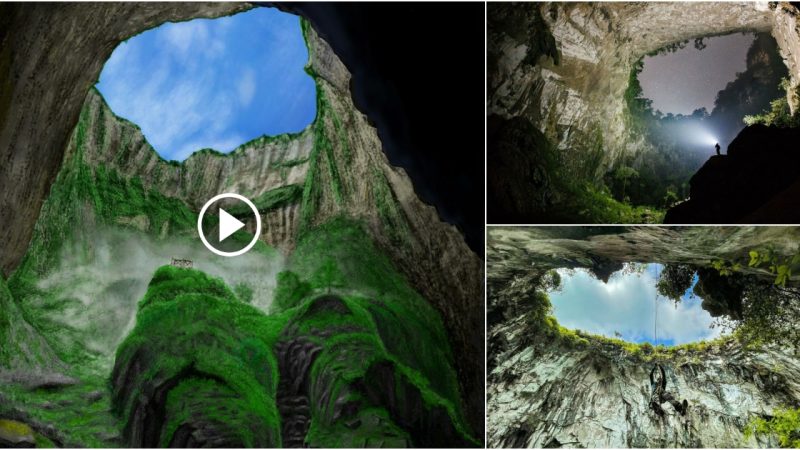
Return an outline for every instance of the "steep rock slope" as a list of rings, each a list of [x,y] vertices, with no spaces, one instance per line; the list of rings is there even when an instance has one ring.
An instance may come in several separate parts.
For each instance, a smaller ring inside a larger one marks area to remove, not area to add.
[[[800,129],[769,127],[759,124],[745,128],[730,144],[726,155],[718,155],[710,158],[690,180],[690,199],[670,209],[665,216],[665,223],[797,223],[800,216],[798,209],[800,198],[784,192],[793,185],[800,183],[800,157],[796,150]],[[754,181],[753,174],[767,175]]]
[[[66,317],[80,321],[78,328],[66,327],[50,338],[60,343],[62,353],[77,343],[100,353],[100,372],[112,350],[130,328],[136,304],[118,295],[120,290],[142,293],[145,287],[138,278],[117,280],[109,286],[94,281],[89,273],[80,273],[80,286],[93,294],[63,299],[65,278],[43,287],[41,281],[58,267],[60,255],[74,253],[68,264],[77,270],[89,263],[114,267],[126,261],[110,261],[102,249],[123,244],[113,229],[107,242],[93,243],[95,233],[106,227],[137,231],[143,237],[131,249],[136,262],[140,247],[167,259],[175,241],[182,251],[188,251],[197,210],[209,198],[221,192],[234,191],[250,197],[258,204],[264,222],[261,241],[290,254],[300,238],[318,227],[344,215],[365,224],[364,231],[434,309],[428,312],[442,317],[446,333],[439,342],[461,356],[455,360],[460,400],[471,429],[480,437],[483,423],[483,336],[470,330],[482,328],[482,266],[480,258],[469,250],[457,229],[440,221],[434,208],[420,202],[404,172],[388,165],[375,130],[355,108],[349,95],[349,73],[325,42],[305,23],[304,30],[310,53],[309,71],[318,83],[318,115],[314,123],[301,133],[256,139],[226,156],[204,149],[180,164],[159,159],[135,125],[113,115],[96,91],[90,89],[65,152],[62,169],[36,224],[33,243],[13,278],[14,289],[22,293],[28,309],[51,307],[42,323],[60,322]],[[97,335],[96,320],[87,320],[111,305],[119,305],[111,328]],[[267,307],[272,300],[258,291],[251,293],[255,306]],[[264,244],[259,252],[269,260],[276,255]],[[155,262],[149,261],[133,270],[137,274]],[[108,296],[115,302],[95,301]]]
[[[688,227],[567,227],[563,228],[496,228],[489,231],[487,255],[488,319],[487,442],[489,446],[528,447],[708,447],[777,446],[772,437],[761,436],[745,438],[744,432],[751,418],[770,417],[777,409],[800,405],[800,353],[790,346],[771,346],[747,349],[734,340],[664,352],[630,351],[620,342],[580,333],[574,340],[546,331],[540,322],[530,319],[530,298],[537,287],[530,282],[539,274],[554,268],[588,268],[601,279],[631,261],[707,265],[711,260],[746,261],[748,250],[770,246],[778,255],[796,255],[800,230],[796,227],[726,227],[718,228]],[[667,373],[667,389],[690,406],[684,417],[665,404],[665,418],[659,418],[649,407],[649,373],[656,362],[663,365]],[[740,271],[770,280],[775,276],[744,264]]]
[[[98,78],[103,65],[119,42],[167,21],[180,21],[198,17],[218,17],[249,9],[251,5],[244,3],[144,4],[132,2],[128,3],[93,5],[76,3],[52,5],[3,4],[0,8],[0,124],[0,209],[16,213],[0,215],[0,237],[4,243],[4,251],[0,257],[0,268],[6,277],[18,265],[28,246],[39,210],[60,167],[70,133],[74,127],[87,91]]]
[[[324,286],[312,281],[313,290],[305,290],[293,301],[268,316],[243,302],[221,281],[194,270],[166,266],[158,269],[140,303],[136,326],[118,349],[112,377],[114,410],[121,417],[123,443],[132,446],[346,447],[385,446],[463,447],[477,445],[464,428],[451,354],[439,344],[444,329],[430,312],[410,321],[407,309],[418,310],[429,308],[422,298],[403,290],[401,279],[367,247],[340,260],[343,278],[336,284],[349,290],[319,295]],[[375,298],[366,297],[370,271],[375,271],[394,285]],[[341,228],[327,226],[315,238],[343,250],[362,238],[351,234],[349,243],[322,236],[330,231],[341,232]],[[406,352],[393,341],[395,336],[404,335],[418,352]],[[300,268],[311,262],[306,260],[295,268]]]
[[[441,221],[434,208],[420,201],[404,171],[388,164],[376,132],[365,116],[357,111],[349,94],[349,73],[325,42],[309,26],[303,26],[310,53],[309,71],[317,82],[317,117],[311,126],[299,134],[257,139],[243,145],[227,156],[206,149],[194,154],[181,164],[169,163],[158,156],[135,125],[115,116],[93,89],[88,95],[77,126],[85,132],[85,157],[89,165],[113,168],[126,178],[139,177],[145,187],[182,200],[196,211],[211,197],[223,192],[237,192],[254,200],[262,213],[262,241],[287,253],[302,231],[341,215],[357,218],[366,222],[371,235],[410,281],[443,315],[452,345],[466,356],[459,368],[465,392],[480,392],[482,388],[482,368],[475,363],[482,360],[483,344],[480,336],[469,331],[482,327],[482,266],[480,258],[471,251],[456,228]],[[481,403],[476,394],[471,406],[473,424],[480,424]],[[67,150],[67,159],[74,151],[74,139]],[[252,232],[256,225],[250,222],[248,229]]]
[[[557,144],[567,174],[594,171],[588,175],[599,176],[623,156],[633,156],[648,144],[631,132],[624,97],[632,66],[641,56],[670,44],[692,38],[743,31],[770,31],[777,41],[790,73],[792,87],[800,83],[797,61],[800,42],[796,8],[787,3],[771,4],[736,2],[723,5],[702,2],[688,5],[665,3],[538,3],[512,8],[502,5],[489,5],[487,12],[490,19],[488,38],[488,114],[504,118],[525,117],[549,139]]]
[[[139,178],[144,188],[155,190],[166,196],[180,199],[195,211],[199,211],[206,201],[219,193],[236,192],[253,200],[262,213],[262,241],[287,253],[291,249],[299,227],[299,207],[313,144],[314,132],[310,127],[298,134],[258,138],[242,145],[226,156],[211,149],[204,149],[193,154],[183,163],[169,162],[160,157],[145,139],[138,126],[114,114],[96,90],[92,89],[88,94],[78,122],[83,138],[80,142],[76,139],[70,140],[64,160],[74,158],[77,151],[89,166],[114,169],[125,179]],[[255,230],[255,220],[249,226],[251,232]],[[165,229],[161,234],[168,234],[169,230]]]
[[[647,361],[632,357],[617,346],[589,339],[585,345],[575,348],[554,342],[535,345],[521,344],[519,337],[534,330],[526,330],[523,320],[515,320],[492,331],[512,338],[510,348],[497,356],[501,363],[491,372],[488,390],[489,446],[526,447],[729,447],[753,446],[776,447],[777,441],[744,438],[743,431],[750,418],[771,415],[773,410],[800,402],[800,356],[791,350],[772,348],[759,351],[746,351],[731,343],[702,351],[686,352],[671,359]],[[667,374],[667,389],[681,399],[688,399],[688,413],[683,417],[670,406],[664,404],[665,418],[660,418],[649,408],[650,388],[648,375],[655,362],[663,364]]]

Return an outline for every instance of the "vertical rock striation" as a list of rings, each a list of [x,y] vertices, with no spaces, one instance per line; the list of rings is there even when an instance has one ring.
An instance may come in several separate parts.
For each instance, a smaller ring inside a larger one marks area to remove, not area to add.
[[[732,342],[702,351],[681,353],[672,360],[657,361],[664,365],[667,375],[667,389],[689,405],[687,414],[683,417],[669,405],[664,405],[665,415],[662,419],[648,407],[650,398],[649,373],[655,362],[633,357],[617,346],[591,341],[584,347],[566,347],[555,343],[528,346],[513,338],[511,348],[499,355],[500,363],[491,373],[488,391],[488,445],[507,447],[591,447],[612,448],[635,447],[683,447],[732,448],[746,446],[777,447],[777,441],[744,439],[743,431],[751,417],[765,417],[778,408],[800,402],[800,360],[794,350],[772,348],[747,352]],[[493,332],[520,337],[525,333],[523,321],[514,320]]]
[[[491,447],[601,447],[777,447],[778,441],[766,436],[744,438],[750,419],[771,417],[779,408],[800,406],[800,353],[791,345],[746,348],[732,339],[667,351],[630,351],[621,342],[583,334],[574,340],[551,332],[531,315],[537,274],[559,267],[586,268],[597,273],[609,267],[632,261],[707,265],[711,260],[746,261],[748,251],[769,245],[779,255],[795,255],[798,250],[798,227],[721,227],[711,230],[706,227],[607,227],[511,228],[498,227],[489,231],[487,257],[488,315],[487,444]],[[665,417],[658,417],[649,406],[650,394],[649,373],[657,362],[665,367],[668,391],[689,404],[686,415],[681,415],[670,405],[664,404]],[[775,276],[744,264],[740,270],[754,276]]]
[[[483,336],[473,331],[483,329],[482,259],[469,249],[457,228],[441,221],[435,209],[419,200],[405,171],[389,165],[376,131],[355,107],[350,94],[350,73],[326,42],[304,22],[303,29],[311,57],[307,69],[317,84],[317,119],[299,134],[260,138],[247,143],[226,156],[209,149],[199,151],[181,163],[165,161],[154,152],[136,125],[114,115],[96,91],[88,89],[105,59],[120,40],[164,21],[228,14],[246,9],[248,5],[209,6],[206,11],[201,4],[184,9],[153,6],[109,7],[94,10],[88,22],[94,31],[85,35],[71,27],[87,11],[78,6],[67,7],[55,16],[41,9],[9,8],[13,23],[35,24],[35,34],[13,29],[3,37],[3,51],[20,51],[26,46],[7,40],[16,34],[30,40],[29,54],[39,54],[57,35],[64,43],[84,42],[87,54],[83,58],[61,58],[82,62],[80,75],[39,67],[45,72],[59,72],[57,87],[72,83],[62,90],[42,89],[39,81],[37,92],[22,103],[15,88],[9,116],[14,118],[17,131],[7,132],[12,126],[0,119],[0,159],[11,162],[0,169],[0,207],[22,213],[1,216],[6,243],[2,264],[6,273],[14,269],[24,253],[41,204],[58,168],[79,157],[93,171],[113,171],[133,185],[140,185],[198,211],[206,200],[222,192],[234,191],[253,199],[262,214],[262,240],[288,254],[305,231],[343,215],[363,222],[370,237],[414,287],[436,310],[443,319],[451,349],[460,356],[455,363],[469,423],[476,435],[483,435]],[[41,126],[41,115],[37,121],[19,111],[25,108],[59,110],[59,116],[46,119],[60,125],[78,123],[69,139],[60,143],[57,129],[46,129],[47,139],[22,138],[20,134]],[[118,217],[116,222],[153,233],[147,216]],[[42,99],[36,97],[51,92],[67,92],[70,98]],[[162,237],[171,236],[167,220],[156,231]],[[96,42],[103,42],[104,53],[94,53]],[[66,23],[48,26],[58,18]],[[116,20],[131,22],[123,28]],[[42,148],[51,149],[36,157]]]
[[[246,3],[149,4],[132,2],[128,3],[94,5],[77,3],[49,4],[5,4],[0,7],[0,194],[0,209],[9,213],[0,214],[0,238],[5,245],[0,260],[0,268],[6,277],[18,265],[29,243],[40,208],[60,167],[69,135],[75,124],[87,91],[97,79],[104,63],[118,43],[148,29],[169,21],[179,21],[202,17],[219,17],[252,8]]]

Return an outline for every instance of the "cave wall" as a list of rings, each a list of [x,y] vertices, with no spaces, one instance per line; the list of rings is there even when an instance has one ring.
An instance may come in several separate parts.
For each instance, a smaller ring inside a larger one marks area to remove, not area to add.
[[[498,356],[500,363],[490,374],[487,388],[488,412],[487,442],[490,447],[588,448],[675,447],[735,448],[742,447],[778,447],[775,438],[745,438],[743,431],[751,418],[771,415],[776,409],[800,403],[800,360],[792,348],[769,348],[756,351],[743,350],[735,342],[711,347],[702,351],[682,351],[671,359],[647,361],[630,355],[616,345],[590,339],[584,346],[567,346],[556,344],[529,345],[520,337],[530,332],[521,317],[493,330],[493,334],[508,337],[509,348]],[[656,361],[664,365],[667,377],[667,390],[689,405],[686,415],[679,415],[671,405],[664,404],[665,417],[659,418],[649,407],[650,391],[649,374]]]
[[[404,170],[389,165],[376,130],[352,102],[350,73],[328,44],[310,26],[303,29],[309,48],[309,70],[317,81],[318,99],[323,99],[325,115],[319,114],[312,125],[300,134],[277,140],[257,140],[229,156],[206,152],[196,154],[180,165],[166,163],[154,152],[135,125],[114,116],[91,87],[114,48],[120,41],[164,22],[230,14],[250,8],[249,3],[176,5],[127,3],[98,5],[76,4],[19,7],[3,5],[0,17],[11,26],[0,37],[0,77],[8,66],[8,76],[0,84],[10,95],[10,103],[0,107],[0,208],[15,213],[0,215],[5,250],[0,255],[0,267],[6,276],[15,269],[26,250],[42,204],[65,157],[65,149],[74,144],[82,108],[87,110],[84,145],[88,162],[113,167],[127,177],[140,176],[144,184],[198,208],[209,197],[230,190],[254,197],[289,184],[308,186],[309,196],[266,214],[261,239],[289,253],[302,227],[314,227],[342,214],[364,221],[373,239],[411,283],[441,314],[457,361],[459,381],[469,421],[478,436],[483,434],[483,336],[473,331],[483,327],[483,265],[480,257],[470,250],[457,228],[442,221],[434,207],[421,202]],[[321,137],[327,142],[317,152],[313,150]],[[290,161],[292,167],[277,167]]]
[[[693,227],[495,227],[488,231],[487,266],[488,309],[487,444],[491,447],[587,448],[658,447],[777,447],[778,441],[763,436],[745,439],[744,430],[751,418],[772,416],[776,409],[800,405],[800,353],[790,345],[774,345],[745,349],[734,339],[658,355],[626,351],[618,343],[585,335],[574,341],[543,333],[541,327],[528,316],[531,302],[526,298],[536,273],[560,267],[583,268],[596,272],[628,262],[707,264],[714,259],[744,262],[741,272],[771,280],[775,277],[762,269],[747,267],[748,250],[771,246],[778,255],[789,256],[798,253],[799,227],[748,227]],[[683,417],[665,403],[665,418],[659,418],[649,407],[649,372],[658,361],[667,371],[667,390],[689,403],[688,413]]]
[[[251,5],[243,3],[114,3],[92,4],[83,3],[35,4],[17,3],[0,6],[0,92],[0,211],[0,239],[4,244],[4,250],[0,255],[0,270],[7,277],[18,264],[28,246],[40,208],[60,167],[69,136],[76,122],[87,92],[97,80],[104,64],[118,43],[134,35],[168,21],[180,21],[201,17],[218,17],[249,9]]]
[[[704,266],[717,259],[742,263],[741,273],[766,277],[775,277],[764,268],[748,267],[749,251],[753,249],[772,248],[776,255],[792,257],[800,251],[800,227],[765,227],[753,226],[701,227],[671,226],[645,227],[492,227],[487,234],[487,280],[490,290],[493,284],[504,284],[529,272],[531,267],[541,270],[561,268],[596,268],[600,271],[605,265],[629,262],[658,263],[664,264],[675,263]],[[800,281],[800,276],[792,275],[791,282]]]
[[[648,144],[629,130],[624,94],[633,64],[645,54],[675,42],[698,37],[742,31],[770,31],[777,41],[795,87],[800,81],[800,32],[797,26],[797,9],[787,3],[769,5],[765,2],[697,3],[552,3],[520,5],[515,12],[527,16],[533,24],[535,15],[539,15],[554,39],[559,61],[543,55],[533,62],[525,58],[538,43],[526,41],[528,35],[500,25],[488,32],[488,113],[507,118],[522,116],[531,121],[552,142],[557,142],[566,171],[578,171],[589,153],[602,149],[602,158],[593,175],[597,179],[624,156],[633,156]],[[491,17],[496,6],[489,4],[486,13]]]

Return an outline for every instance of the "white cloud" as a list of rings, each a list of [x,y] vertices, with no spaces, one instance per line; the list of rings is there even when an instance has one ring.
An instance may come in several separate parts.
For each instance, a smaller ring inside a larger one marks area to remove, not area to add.
[[[192,47],[197,47],[204,46],[209,37],[209,31],[204,21],[200,20],[169,24],[165,25],[163,32],[163,36],[166,42],[175,50],[183,56],[187,55]]]
[[[98,87],[115,113],[138,124],[152,146],[165,158],[183,160],[198,149],[211,147],[224,153],[261,134],[300,130],[297,117],[308,114],[308,123],[314,119],[314,84],[302,70],[306,54],[296,17],[284,18],[281,13],[268,8],[258,8],[238,16],[215,20],[201,19],[178,23],[169,23],[135,37],[118,47],[104,68]],[[272,17],[263,26],[255,27],[247,17]],[[252,113],[247,106],[258,106],[258,113]],[[288,71],[295,71],[300,77],[288,75]],[[233,27],[233,19],[244,21]],[[269,102],[263,101],[269,91]]]
[[[244,106],[248,106],[252,101],[256,90],[255,73],[253,69],[249,68],[244,70],[240,79],[237,85],[237,89],[240,103]]]
[[[617,275],[611,278],[608,283],[602,283],[584,270],[576,270],[572,275],[562,272],[562,291],[550,293],[555,315],[560,324],[568,328],[577,329],[613,337],[615,332],[621,333],[626,340],[635,341],[652,340],[654,336],[654,316],[656,305],[655,277],[649,271],[641,274]],[[680,302],[676,307],[672,301],[659,296],[657,303],[658,313],[657,329],[659,342],[666,339],[678,344],[716,338],[721,333],[719,328],[711,329],[712,317],[700,306],[701,300],[697,298]]]

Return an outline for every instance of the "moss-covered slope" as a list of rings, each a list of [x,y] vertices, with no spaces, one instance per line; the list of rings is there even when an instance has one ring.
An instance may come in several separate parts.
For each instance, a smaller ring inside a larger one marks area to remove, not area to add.
[[[269,316],[243,303],[220,281],[197,271],[166,266],[157,271],[139,305],[136,326],[119,349],[112,378],[114,406],[123,423],[123,443],[135,446],[163,446],[170,445],[360,447],[365,446],[424,446],[441,447],[478,445],[465,426],[452,359],[443,340],[442,322],[424,318],[421,311],[414,321],[406,307],[429,308],[363,237],[360,225],[342,220],[308,232],[305,250],[320,253],[322,264],[313,266],[301,256],[294,267],[312,281],[298,281],[288,288],[296,298],[294,304],[285,304]],[[415,354],[396,344],[398,335],[407,337],[406,348],[415,348]],[[372,278],[363,269],[370,266],[384,277]],[[325,263],[336,253],[345,265]],[[326,242],[332,253],[320,251],[319,242]],[[382,293],[367,289],[383,287]],[[363,266],[354,263],[360,255]]]

